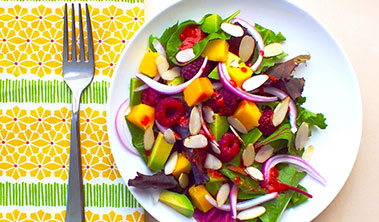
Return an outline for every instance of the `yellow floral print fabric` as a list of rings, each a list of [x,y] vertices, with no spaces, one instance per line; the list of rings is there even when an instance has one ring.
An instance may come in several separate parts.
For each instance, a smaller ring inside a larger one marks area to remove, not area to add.
[[[62,73],[63,23],[64,2],[56,1],[40,1],[24,2],[0,0],[0,172],[0,221],[64,221],[67,196],[71,115],[71,92],[64,82]],[[113,2],[109,0],[103,1],[89,1],[93,32],[96,70],[94,81],[82,95],[80,117],[82,166],[86,215],[86,221],[117,221],[144,222],[143,211],[131,194],[122,179],[112,156],[107,132],[105,107],[109,84],[120,56],[128,42],[144,21],[143,0],[122,0]]]

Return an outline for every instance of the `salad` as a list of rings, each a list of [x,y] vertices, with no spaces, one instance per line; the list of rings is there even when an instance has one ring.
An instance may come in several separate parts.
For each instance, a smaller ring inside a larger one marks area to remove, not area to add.
[[[191,20],[184,21],[167,28],[160,37],[150,35],[149,46],[139,65],[139,72],[130,82],[130,97],[121,104],[116,115],[116,130],[120,140],[126,149],[142,158],[151,171],[152,175],[137,174],[135,178],[128,181],[128,185],[143,189],[154,189],[160,192],[158,199],[186,217],[194,217],[198,222],[213,221],[278,221],[285,210],[305,202],[313,196],[299,183],[307,175],[326,186],[326,180],[307,162],[311,157],[314,149],[312,145],[306,146],[312,130],[327,128],[326,120],[323,114],[310,112],[303,105],[307,99],[302,96],[305,80],[294,76],[294,69],[310,60],[310,55],[300,55],[290,59],[285,59],[287,55],[282,47],[286,39],[282,33],[278,33],[257,24],[253,25],[238,16],[238,11],[224,19],[217,14],[207,14],[198,22]],[[128,140],[125,131],[127,127],[132,137],[132,142]]]

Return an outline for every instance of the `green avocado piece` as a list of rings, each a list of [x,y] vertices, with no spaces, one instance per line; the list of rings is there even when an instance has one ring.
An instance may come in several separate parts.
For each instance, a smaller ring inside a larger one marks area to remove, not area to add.
[[[191,217],[192,217],[194,213],[194,209],[192,204],[188,197],[185,195],[165,190],[160,194],[159,199],[160,201],[166,204],[185,216],[190,218]]]
[[[205,183],[205,185],[207,189],[212,195],[212,196],[216,196],[217,193],[220,187],[223,183],[220,181],[213,181]]]
[[[159,133],[152,149],[152,151],[148,162],[148,166],[151,170],[155,171],[159,171],[158,172],[162,170],[170,154],[174,144],[170,144],[165,141],[163,134],[160,131]]]
[[[144,84],[141,80],[140,80],[136,78],[131,78],[130,83],[130,107],[137,105],[141,103],[141,97],[142,91],[137,92],[133,91]]]
[[[214,114],[215,120],[214,122],[210,124],[210,128],[212,133],[215,138],[216,142],[217,141],[229,130],[229,124],[227,120],[226,116],[222,116],[218,114]]]
[[[177,76],[179,77],[176,77],[172,80],[168,80],[167,83],[167,85],[173,86],[181,84],[186,80],[181,76]]]

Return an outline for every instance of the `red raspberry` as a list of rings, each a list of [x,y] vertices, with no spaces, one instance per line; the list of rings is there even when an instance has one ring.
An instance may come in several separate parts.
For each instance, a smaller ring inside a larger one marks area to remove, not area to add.
[[[219,115],[224,115],[228,116],[233,114],[236,109],[238,105],[238,97],[234,94],[225,88],[221,88],[213,94],[211,98],[206,102],[206,105],[210,106],[213,110],[215,112],[221,114]]]
[[[158,102],[156,109],[155,117],[158,122],[162,125],[168,127],[170,127],[177,123],[180,119],[185,113],[185,106],[182,101],[179,100],[174,98],[168,97],[166,97]]]
[[[188,80],[195,76],[200,69],[204,61],[204,58],[200,56],[195,60],[188,64],[182,67],[180,71],[181,74],[184,79]],[[208,61],[207,66],[206,64],[205,69],[203,72],[202,77],[204,77],[208,76],[211,71],[215,68],[217,64],[216,62]]]
[[[221,153],[219,156],[222,161],[226,162],[230,161],[240,152],[240,148],[239,144],[238,139],[233,133],[226,133],[220,138],[218,142],[220,146]]]
[[[261,116],[259,120],[259,124],[258,128],[262,133],[264,136],[268,136],[275,132],[278,128],[278,127],[273,126],[272,119],[272,117],[274,113],[274,111],[268,108],[263,111]]]
[[[160,101],[163,97],[163,95],[156,91],[150,88],[148,88],[142,92],[141,95],[141,102],[144,104],[154,107],[157,105],[158,101]]]

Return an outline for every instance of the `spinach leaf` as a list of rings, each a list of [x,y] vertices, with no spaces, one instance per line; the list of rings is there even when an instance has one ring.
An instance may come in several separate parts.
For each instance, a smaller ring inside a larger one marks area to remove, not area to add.
[[[228,23],[235,17],[240,13],[240,10],[238,10],[224,20],[223,22],[228,22]]]
[[[132,137],[132,144],[137,150],[146,164],[147,164],[147,158],[143,144],[143,139],[144,131],[139,128],[125,118],[126,121]]]
[[[210,40],[219,39],[224,39],[228,40],[230,37],[231,36],[222,31],[220,31],[218,32],[212,33],[207,36],[194,45],[193,49],[196,56],[194,57],[197,58],[203,52],[206,46]]]
[[[261,141],[260,142],[261,144],[266,145],[279,140],[286,140],[287,142],[291,141],[292,137],[291,127],[289,123],[283,123],[275,132],[268,137]]]
[[[166,53],[170,62],[174,64],[178,65],[177,60],[176,62],[175,56],[179,50],[178,51],[178,47],[182,44],[182,42],[180,38],[180,34],[185,27],[189,25],[193,25],[198,24],[198,23],[192,20],[188,20],[179,24],[175,31],[175,32],[172,33],[170,37],[167,41],[166,48]]]
[[[292,197],[288,207],[296,206],[301,204],[308,200],[310,198],[300,193],[296,192],[295,192]],[[302,190],[308,192],[307,189],[299,184],[297,187]]]
[[[263,194],[267,193],[267,190],[266,190],[259,185],[259,182],[252,179],[248,176],[237,173],[234,172],[230,170],[225,166],[223,166],[223,167],[220,171],[223,175],[227,177],[232,181],[244,192],[250,194]],[[238,177],[239,177],[239,182],[237,183],[235,182],[235,178]]]
[[[262,222],[274,222],[278,221],[285,210],[289,204],[291,199],[294,195],[294,191],[290,190],[286,192],[279,194],[279,197],[262,205],[266,208],[266,213],[261,216],[260,218]],[[304,172],[298,172],[296,168],[292,166],[286,165],[278,165],[279,175],[278,179],[280,182],[288,184],[292,186],[297,186],[302,178],[306,175]]]
[[[273,43],[280,43],[286,40],[286,39],[282,34],[280,31],[277,35],[276,33],[271,30],[264,27],[258,24],[255,24],[255,27],[262,37],[263,40],[265,45],[267,45]]]
[[[210,14],[212,15],[207,15],[203,17],[203,19],[200,23],[200,24],[199,28],[205,33],[214,33],[219,31],[220,30],[220,26],[222,22],[222,18],[217,14]]]
[[[286,38],[280,32],[277,34],[271,30],[264,27],[258,24],[255,24],[255,27],[257,30],[261,35],[264,42],[264,46],[272,43],[280,43],[286,40]],[[260,73],[270,67],[274,66],[276,62],[277,61],[287,56],[288,54],[284,52],[282,52],[282,53],[276,56],[270,57],[264,57],[261,64],[256,72],[256,73]]]
[[[163,46],[166,47],[168,41],[173,34],[177,31],[178,27],[178,21],[177,23],[170,27],[166,29],[162,35],[159,39]]]
[[[154,46],[153,47],[153,43],[154,39],[158,39],[158,38],[152,35],[150,35],[149,38],[149,42],[148,46],[149,44],[149,49],[154,52],[156,52],[156,50]]]
[[[285,58],[288,54],[284,52],[282,52],[282,53],[276,56],[270,57],[264,57],[261,64],[256,72],[258,74],[267,69],[275,65],[278,60]]]

